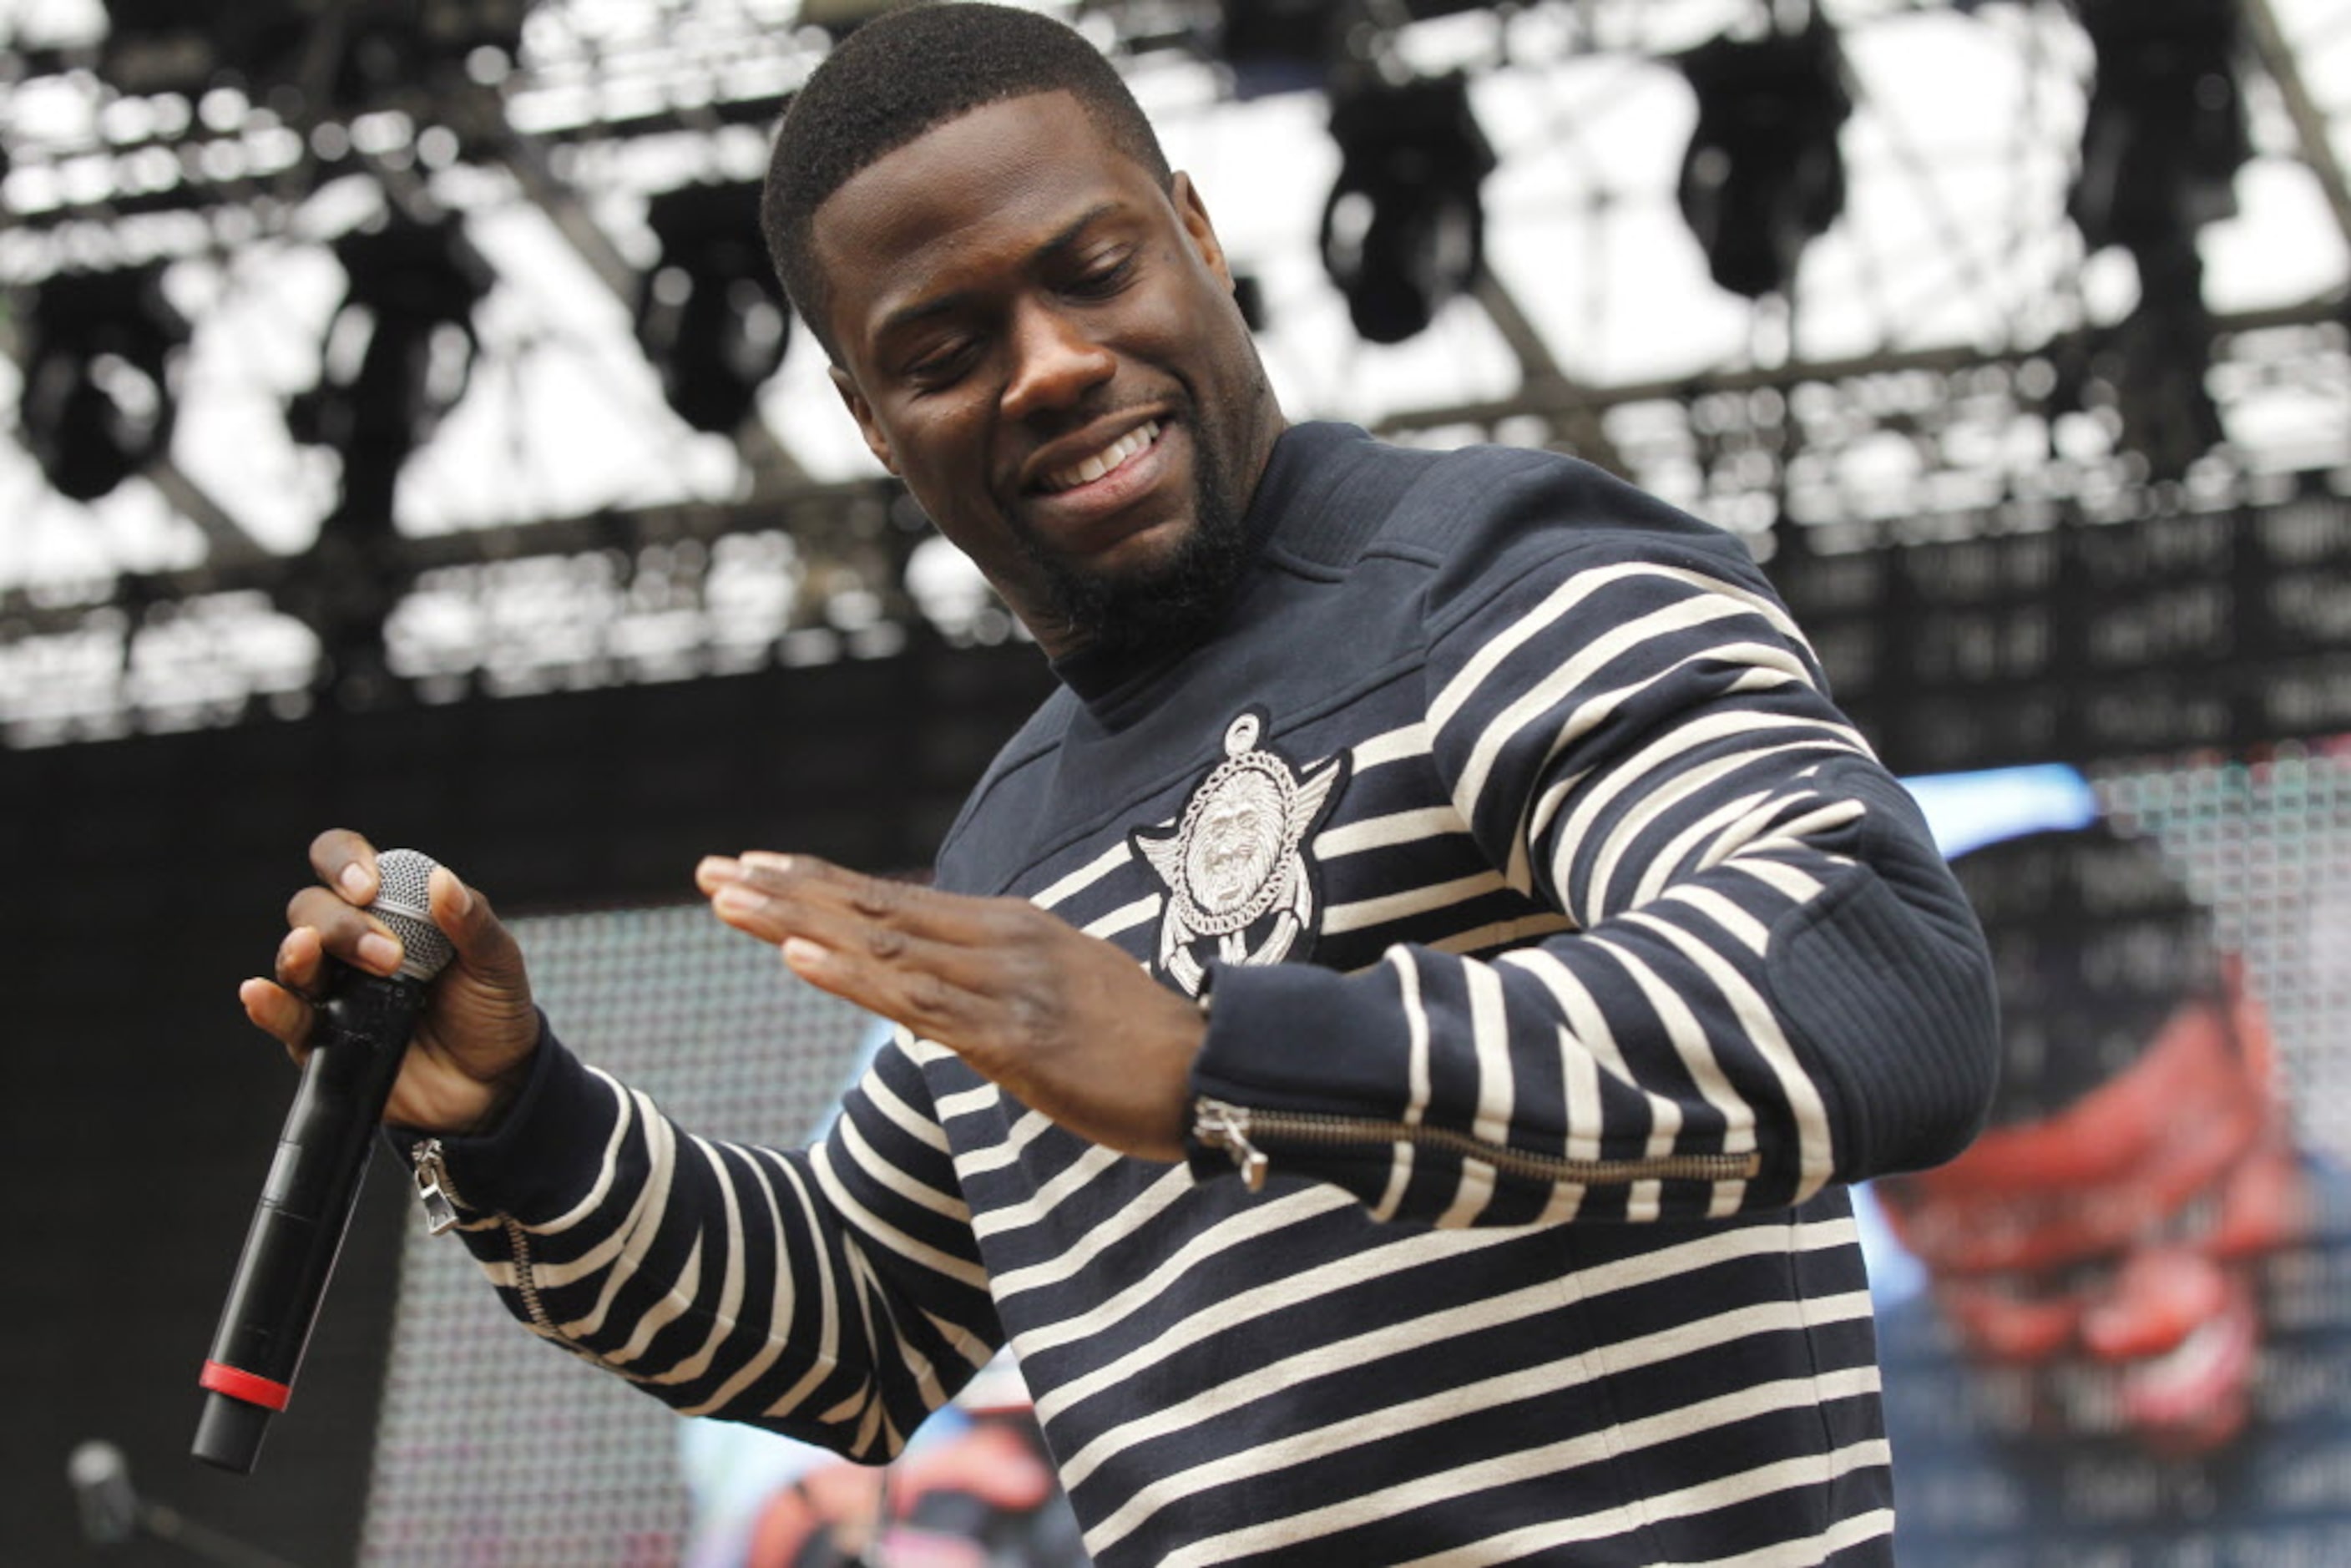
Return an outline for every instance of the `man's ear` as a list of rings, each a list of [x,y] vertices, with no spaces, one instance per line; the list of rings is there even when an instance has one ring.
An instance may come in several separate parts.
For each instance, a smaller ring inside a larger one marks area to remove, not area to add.
[[[879,462],[893,476],[899,473],[888,438],[878,424],[870,404],[848,371],[837,364],[829,368],[829,373],[849,413],[855,421],[869,449]]]
[[[1168,196],[1196,253],[1218,278],[1228,291],[1234,287],[1234,276],[1196,187],[1186,173],[1179,172],[1173,175]]]

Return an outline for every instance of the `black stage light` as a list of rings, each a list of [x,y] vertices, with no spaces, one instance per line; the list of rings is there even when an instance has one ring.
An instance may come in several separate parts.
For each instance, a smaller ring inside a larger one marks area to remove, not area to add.
[[[161,292],[161,264],[113,271],[57,274],[39,284],[20,325],[22,384],[18,413],[26,444],[53,487],[83,502],[106,495],[168,450],[176,412],[171,365],[190,337],[189,325]]]
[[[1326,271],[1345,296],[1356,331],[1368,341],[1395,344],[1425,329],[1441,305],[1473,286],[1482,266],[1483,220],[1480,184],[1496,165],[1495,154],[1472,114],[1466,78],[1456,74],[1395,84],[1374,79],[1332,88],[1331,128],[1343,162],[1321,219],[1320,245]]]
[[[2099,369],[2111,386],[2122,424],[2121,445],[2142,455],[2150,479],[2175,480],[2226,438],[2226,430],[2208,385],[2214,327],[2201,294],[2202,266],[2191,229],[2178,229],[2168,240],[2149,242],[2137,252],[2142,297],[2131,314],[2111,329]]]
[[[341,524],[388,533],[397,471],[462,395],[478,344],[471,321],[473,308],[489,292],[491,269],[465,239],[458,218],[446,215],[429,223],[397,215],[378,228],[350,231],[333,244],[347,277],[346,294],[328,334],[330,348],[364,329],[364,347],[354,364],[331,351],[316,386],[294,399],[287,422],[297,439],[335,450],[343,460]]]
[[[2251,153],[2249,128],[2235,69],[2239,25],[2236,7],[2226,0],[2074,0],[2075,9],[2095,54],[2095,78],[2084,123],[2080,167],[2069,197],[2069,212],[2093,251],[2114,244],[2136,251],[2235,212],[2232,180]]]
[[[2074,0],[2075,10],[2095,53],[2095,78],[2085,118],[2080,166],[2068,198],[2068,210],[2090,250],[2119,246],[2132,254],[2140,279],[2140,303],[2108,334],[2100,371],[2113,389],[2125,445],[2141,455],[2154,479],[2176,479],[2226,436],[2208,385],[2213,327],[2204,300],[2197,233],[2205,224],[2235,213],[2234,175],[2251,155],[2250,134],[2236,71],[2240,18],[2230,0]]]
[[[1749,40],[1719,37],[1679,56],[1677,62],[1697,95],[1698,120],[1681,166],[1677,187],[1679,210],[1708,256],[1711,276],[1720,287],[1750,298],[1790,290],[1803,246],[1827,230],[1843,210],[1846,187],[1838,134],[1853,108],[1837,37],[1815,7],[1804,26]]]
[[[668,403],[695,429],[716,434],[732,434],[752,414],[759,390],[780,366],[788,348],[789,318],[760,235],[758,183],[686,185],[653,197],[647,220],[661,244],[662,261],[640,280],[634,309],[638,340],[659,372]]]

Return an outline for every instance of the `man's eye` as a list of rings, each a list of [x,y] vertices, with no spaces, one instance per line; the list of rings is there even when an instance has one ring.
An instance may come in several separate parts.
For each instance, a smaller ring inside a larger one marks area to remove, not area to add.
[[[971,339],[958,339],[926,350],[908,362],[904,372],[906,379],[923,387],[935,388],[950,384],[963,375],[970,364],[973,355]]]
[[[1125,286],[1133,271],[1133,256],[1124,254],[1088,267],[1077,275],[1068,286],[1068,292],[1081,298],[1102,298],[1117,292]]]

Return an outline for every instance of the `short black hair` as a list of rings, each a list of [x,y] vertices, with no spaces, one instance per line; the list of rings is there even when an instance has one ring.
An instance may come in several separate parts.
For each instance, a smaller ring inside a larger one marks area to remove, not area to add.
[[[813,256],[812,220],[818,207],[859,172],[941,124],[989,104],[1040,93],[1069,91],[1108,143],[1165,185],[1172,176],[1156,135],[1117,70],[1086,37],[1056,19],[1010,5],[956,2],[911,5],[859,26],[820,65],[791,101],[775,136],[761,205],[761,227],[786,294],[837,363],[841,357],[827,318],[830,290]]]
[[[2052,1118],[2138,1061],[2181,1005],[2223,996],[2220,944],[2210,913],[2190,894],[2179,872],[2154,841],[2101,821],[2075,830],[2036,832],[1998,841],[1955,858],[1952,868],[1982,924],[1991,951],[2001,1016],[2002,1056],[1991,1124],[2014,1125]]]

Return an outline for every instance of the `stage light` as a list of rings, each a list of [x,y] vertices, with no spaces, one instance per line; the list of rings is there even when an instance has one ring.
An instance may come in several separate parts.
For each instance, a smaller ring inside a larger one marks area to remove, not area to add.
[[[1396,84],[1370,78],[1332,87],[1331,129],[1343,162],[1321,219],[1320,246],[1327,274],[1346,297],[1354,329],[1368,341],[1395,344],[1425,329],[1440,306],[1473,285],[1482,266],[1483,222],[1480,183],[1495,166],[1495,155],[1472,114],[1466,78],[1458,74]]]
[[[1751,299],[1791,289],[1803,246],[1829,228],[1843,210],[1846,184],[1838,135],[1853,107],[1836,37],[1815,7],[1803,27],[1745,40],[1721,36],[1679,56],[1677,62],[1697,96],[1698,120],[1681,166],[1677,187],[1679,210],[1708,256],[1710,274],[1720,287]]]
[[[189,326],[161,293],[161,264],[106,272],[56,275],[39,284],[21,326],[22,387],[18,413],[26,445],[55,489],[85,502],[104,496],[168,450],[176,412],[170,366],[190,337]]]
[[[732,434],[752,414],[759,390],[780,366],[788,348],[789,319],[760,236],[757,183],[689,185],[661,193],[653,200],[647,219],[661,245],[662,261],[640,280],[634,315],[639,340],[659,373],[668,403],[695,429],[716,434]]]
[[[2091,249],[2119,245],[2135,252],[2236,212],[2232,180],[2251,153],[2248,126],[2233,64],[2239,43],[2237,8],[2224,0],[2074,0],[2076,13],[2095,53],[2095,78],[2084,122],[2080,167],[2069,196],[2069,212]]]
[[[348,277],[346,295],[328,332],[328,350],[319,381],[289,407],[287,424],[298,440],[334,449],[343,460],[342,496],[336,526],[389,533],[397,471],[462,395],[478,342],[470,321],[473,308],[487,294],[492,276],[486,263],[465,241],[459,220],[450,215],[428,224],[397,215],[377,229],[349,231],[333,246]]]
[[[2080,167],[2069,194],[2068,211],[2090,250],[2117,246],[2131,253],[2139,275],[2140,300],[2130,315],[2110,330],[2099,367],[2122,421],[2121,443],[2145,459],[2150,478],[2175,479],[2225,438],[2225,430],[2206,382],[2211,363],[2212,322],[2204,301],[2197,233],[2206,224],[2235,214],[2234,175],[2251,155],[2250,135],[2235,68],[2240,17],[2227,0],[2074,0],[2076,13],[2095,53],[2095,78],[2083,128]]]
[[[2121,444],[2144,458],[2149,479],[2175,480],[2226,438],[2225,427],[2207,383],[2211,364],[2212,322],[2201,295],[2202,266],[2191,230],[2176,229],[2168,240],[2148,242],[2137,251],[2142,297],[2131,314],[2112,329],[2098,369],[2110,386],[2122,425]]]

